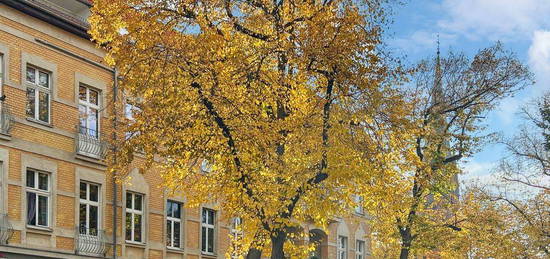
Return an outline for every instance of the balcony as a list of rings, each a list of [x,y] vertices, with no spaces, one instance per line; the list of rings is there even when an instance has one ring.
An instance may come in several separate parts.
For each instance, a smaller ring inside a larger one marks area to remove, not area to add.
[[[79,227],[76,227],[75,240],[75,250],[76,254],[82,255],[97,256],[101,256],[105,257],[111,246],[104,231],[91,228],[87,228],[83,226]]]
[[[8,104],[5,103],[5,101],[1,101],[0,106],[0,134],[9,136],[10,131],[12,123],[12,118]]]
[[[2,245],[7,244],[13,233],[13,229],[11,224],[8,219],[8,216],[5,214],[0,214],[0,245]]]
[[[107,150],[107,142],[102,139],[99,132],[95,130],[83,127],[79,125],[77,127],[77,134],[75,143],[76,147],[76,154],[96,159],[103,160],[105,157]]]

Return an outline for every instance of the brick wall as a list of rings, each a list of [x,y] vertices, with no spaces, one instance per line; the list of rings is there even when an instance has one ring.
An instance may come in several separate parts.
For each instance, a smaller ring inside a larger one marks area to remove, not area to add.
[[[52,176],[55,188],[52,192],[52,224],[49,229],[32,229],[32,235],[39,235],[51,241],[49,246],[52,251],[74,252],[75,247],[75,227],[78,222],[78,207],[79,203],[78,182],[77,168],[82,168],[103,177],[101,202],[100,223],[108,238],[112,237],[113,213],[112,205],[113,189],[111,175],[106,172],[106,167],[102,161],[91,159],[82,160],[75,155],[75,139],[79,113],[75,94],[78,83],[75,75],[79,74],[105,84],[107,88],[102,93],[104,102],[101,106],[105,108],[112,92],[112,73],[108,71],[40,44],[35,39],[44,40],[84,58],[104,64],[100,51],[93,49],[94,44],[55,27],[0,4],[0,47],[4,46],[8,48],[8,53],[2,53],[7,60],[9,78],[2,87],[15,120],[11,132],[11,140],[0,140],[0,149],[7,150],[9,155],[3,159],[10,161],[6,165],[8,182],[1,183],[7,188],[8,199],[7,212],[15,230],[9,243],[23,247],[35,247],[25,222],[26,209],[24,199],[25,178],[22,177],[25,167],[22,157],[32,157],[44,162],[44,166],[55,165],[56,171]],[[144,218],[146,242],[142,245],[129,245],[124,240],[124,211],[123,188],[118,185],[117,208],[117,254],[123,258],[128,258],[124,251],[136,251],[148,258],[167,258],[167,251],[165,247],[165,220],[164,215],[166,196],[162,187],[162,179],[154,172],[145,172],[143,176],[147,186],[147,212]],[[31,55],[55,66],[51,100],[51,125],[44,126],[27,120],[25,111],[26,103],[26,84],[22,74],[27,64],[23,63],[25,55]],[[184,251],[170,251],[170,258],[212,258],[200,256],[200,208],[186,208],[182,236]],[[218,216],[217,258],[223,258],[229,245],[227,219]],[[107,113],[100,118],[101,133],[105,136],[111,131]],[[329,235],[330,242],[336,242],[336,235]],[[335,255],[335,250],[331,248],[329,252],[331,256]],[[140,160],[134,165],[140,169]],[[350,245],[354,245],[353,240],[350,236]],[[356,228],[352,224],[350,229]]]

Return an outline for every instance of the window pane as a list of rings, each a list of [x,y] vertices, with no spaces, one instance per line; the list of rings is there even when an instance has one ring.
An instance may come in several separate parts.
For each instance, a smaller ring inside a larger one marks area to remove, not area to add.
[[[132,208],[132,195],[134,194],[127,192],[126,195],[126,208]]]
[[[171,229],[171,221],[167,220],[166,229],[166,245],[168,246],[172,246],[172,239],[171,232],[172,234]]]
[[[98,136],[98,112],[96,109],[90,108],[89,107],[87,116],[88,122],[88,134],[97,138]]]
[[[49,95],[50,94],[39,91],[39,120],[46,122],[49,122]]]
[[[207,221],[207,211],[208,210],[204,209],[202,211],[202,223],[206,223]]]
[[[208,252],[214,252],[214,229],[212,228],[208,228]]]
[[[48,74],[44,72],[39,71],[39,85],[40,85],[47,88],[49,87],[49,74]]]
[[[87,133],[87,113],[86,106],[82,105],[79,105],[79,120],[80,132],[78,133],[85,134]]]
[[[202,251],[206,252],[207,250],[206,251],[207,246],[206,242],[207,238],[207,232],[205,227],[202,227],[201,243],[201,247]]]
[[[126,240],[132,240],[131,238],[132,224],[131,213],[126,213],[125,227],[126,231]]]
[[[140,195],[136,194],[134,200],[134,209],[140,211],[142,210],[142,195]]]
[[[30,225],[36,225],[36,194],[34,193],[28,192],[27,195],[27,224]]]
[[[27,66],[26,76],[26,80],[29,82],[35,83],[35,76],[36,70],[34,68],[28,67]]]
[[[213,225],[214,225],[214,211],[210,210],[208,210],[208,224]]]
[[[180,223],[178,222],[174,222],[174,242],[173,246],[179,248],[180,246]]]
[[[89,90],[89,102],[93,104],[98,105],[98,92],[94,90],[90,89]]]
[[[27,88],[27,98],[26,115],[30,117],[34,118],[36,113],[35,112],[35,104],[36,100],[35,93],[35,89],[31,88]]]
[[[47,226],[48,224],[48,198],[44,196],[40,196],[39,194],[38,199],[38,203],[39,201],[38,207],[39,205],[38,212],[39,210],[38,219],[38,225]]]
[[[80,186],[80,199],[87,199],[86,191],[87,185],[86,183],[82,183],[81,181]]]
[[[48,175],[43,173],[39,173],[38,176],[39,185],[39,189],[48,191]]]
[[[135,107],[131,104],[127,103],[125,105],[125,115],[126,119],[130,120],[134,120],[133,116],[133,112]]]
[[[89,185],[90,193],[90,201],[94,201],[96,202],[98,201],[98,197],[99,187],[100,186],[91,184]]]
[[[87,101],[86,94],[86,90],[87,88],[83,86],[79,86],[79,99],[83,101]]]
[[[174,219],[175,218],[181,218],[181,204],[179,203],[173,203],[173,208],[172,210]]]
[[[89,214],[90,212],[89,219],[89,234],[92,235],[97,236],[98,224],[98,207],[96,206],[91,206],[90,204],[89,209]]]
[[[167,212],[166,212],[168,217],[172,217],[173,216],[172,211],[173,205],[172,207],[173,202],[168,201],[167,204]]]
[[[79,209],[79,223],[80,233],[82,234],[86,234],[87,232],[87,227],[86,223],[87,213],[86,204],[80,204]]]
[[[27,183],[26,186],[29,187],[34,188],[35,186],[35,175],[34,171],[28,170],[27,169],[26,182]]]
[[[142,230],[141,232],[142,226],[141,215],[137,214],[134,214],[134,241],[141,242],[141,236]]]

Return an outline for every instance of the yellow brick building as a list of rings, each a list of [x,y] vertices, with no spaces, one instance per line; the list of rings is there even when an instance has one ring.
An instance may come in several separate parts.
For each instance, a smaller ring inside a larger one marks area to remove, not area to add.
[[[107,173],[104,158],[112,124],[109,114],[115,85],[115,71],[103,62],[104,53],[88,39],[86,22],[91,2],[87,0],[0,0],[0,90],[2,98],[0,110],[0,258],[224,258],[229,245],[233,220],[224,218],[223,212],[212,206],[205,205],[199,208],[185,208],[183,198],[168,197],[160,186],[161,181],[157,175],[135,168],[125,184],[117,185]],[[362,213],[359,209],[351,219],[335,219],[326,232],[314,226],[304,226],[310,234],[309,240],[321,244],[311,257],[359,259],[370,258],[369,229]]]

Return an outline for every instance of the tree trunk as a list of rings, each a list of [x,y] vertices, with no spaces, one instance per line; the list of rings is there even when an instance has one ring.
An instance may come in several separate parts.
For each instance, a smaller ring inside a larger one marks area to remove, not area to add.
[[[271,237],[272,247],[271,259],[284,259],[286,258],[284,252],[284,244],[286,240],[286,234],[284,231],[280,231],[275,234],[276,235]]]
[[[251,248],[248,252],[246,256],[246,259],[261,259],[262,251],[254,248]]]
[[[401,249],[400,255],[400,259],[408,259],[409,255],[409,247],[407,247],[403,246]]]
[[[400,229],[401,241],[401,246],[400,259],[408,259],[409,257],[410,249],[412,241],[411,229],[407,227],[401,230]]]

